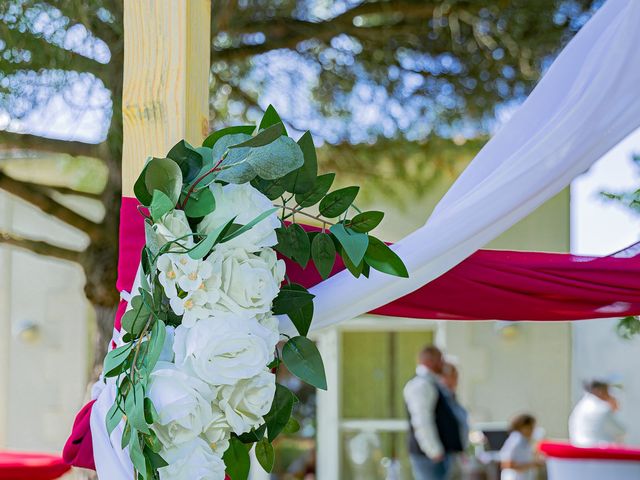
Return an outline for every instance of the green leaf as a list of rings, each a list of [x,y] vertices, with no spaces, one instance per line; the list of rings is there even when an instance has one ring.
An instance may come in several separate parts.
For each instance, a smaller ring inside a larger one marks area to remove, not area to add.
[[[117,397],[116,400],[109,410],[106,415],[106,424],[109,437],[111,434],[120,423],[123,418],[123,414],[119,406]]]
[[[304,164],[299,168],[286,175],[283,179],[286,191],[298,194],[302,194],[313,189],[316,181],[318,168],[316,152],[311,134],[308,130],[297,142],[302,151],[304,159]]]
[[[223,169],[217,176],[217,180],[239,184],[249,182],[257,176],[267,180],[274,180],[284,176],[303,165],[304,159],[302,151],[296,142],[289,137],[281,136],[267,145],[251,148],[241,161],[234,163],[226,160],[220,165]]]
[[[187,201],[184,207],[185,214],[190,218],[202,218],[215,210],[215,198],[210,189],[206,187],[196,194],[192,194]]]
[[[310,242],[306,232],[299,224],[291,224],[287,229],[288,236],[289,235],[291,258],[297,262],[302,268],[306,268],[308,262],[310,257]]]
[[[287,314],[296,328],[300,335],[307,336],[313,318],[314,308],[313,301],[309,301],[299,308],[290,310]],[[306,288],[298,284],[292,283],[282,287],[282,289],[309,293]]]
[[[131,333],[134,337],[138,337],[142,332],[148,321],[151,314],[151,311],[149,307],[143,300],[142,295],[137,295],[131,299],[130,305],[133,307],[125,313],[122,318],[122,328],[127,332]]]
[[[167,157],[175,161],[179,165],[185,183],[188,183],[195,179],[202,168],[204,163],[202,155],[192,146],[184,140],[181,140],[168,152]]]
[[[330,230],[338,240],[345,251],[347,255],[354,265],[359,265],[363,259],[369,243],[369,238],[367,234],[354,232],[348,228],[345,227],[341,222],[330,227]]]
[[[225,136],[234,134],[238,134],[251,135],[255,130],[255,126],[251,125],[244,126],[233,126],[222,129],[212,133],[203,141],[203,146],[206,147],[212,148],[219,139]],[[215,159],[216,161],[219,159]]]
[[[156,364],[163,350],[166,337],[166,330],[165,323],[161,320],[157,320],[154,324],[151,331],[151,336],[145,358],[145,364],[150,372],[152,371]]]
[[[366,211],[368,212],[363,212],[357,215],[352,219],[348,222],[347,226],[353,230],[357,232],[364,233],[368,232],[374,229],[382,220],[384,216],[384,213],[379,211]]]
[[[322,200],[329,190],[335,178],[335,173],[328,173],[323,175],[318,176],[312,189],[304,193],[295,195],[295,199],[298,205],[304,208],[312,206]]]
[[[278,210],[277,206],[263,212],[252,220],[246,224],[242,226],[233,232],[225,236],[220,242],[223,243],[233,239],[244,233],[248,231],[256,225],[270,216]]]
[[[262,467],[266,472],[270,473],[272,472],[275,460],[275,454],[274,449],[272,445],[267,438],[262,438],[255,446],[255,454],[258,461]]]
[[[351,205],[355,199],[360,188],[356,186],[351,186],[333,191],[325,196],[320,203],[319,209],[321,214],[322,215],[328,218],[332,218],[337,217],[346,211]]]
[[[333,268],[335,262],[336,252],[335,246],[329,234],[325,233],[317,233],[314,238],[311,245],[311,256],[317,270],[323,279],[326,279],[330,274]]]
[[[267,427],[266,423],[261,425],[258,429],[253,429],[250,431],[240,435],[238,437],[243,443],[248,444],[252,444],[257,442],[263,438]]]
[[[157,421],[158,421],[159,417],[158,413],[151,399],[147,397],[144,400],[144,413],[145,419],[148,424],[152,424]]]
[[[288,285],[283,285],[277,296],[274,300],[272,310],[274,315],[287,314],[291,312],[302,308],[313,301],[314,296],[301,286],[296,284],[290,284]],[[292,287],[292,285],[296,285],[296,287]]]
[[[340,246],[339,252],[344,264],[347,269],[354,277],[358,278],[363,273],[364,269],[364,260],[358,264],[354,264],[349,257],[345,251],[343,247]]]
[[[319,352],[313,342],[305,337],[301,336],[297,336],[290,339],[284,346],[282,352],[283,360],[289,371],[305,382],[322,390],[326,390],[327,386],[323,363]]]
[[[132,388],[127,395],[124,408],[127,416],[127,420],[133,428],[143,433],[149,433],[150,431],[145,418],[144,409],[144,403],[145,393],[143,384],[138,382],[134,384]]]
[[[250,459],[248,451],[244,444],[237,437],[232,437],[230,440],[230,446],[224,454],[223,459],[226,466],[226,473],[234,480],[246,480],[248,477],[250,466]]]
[[[148,161],[140,174],[137,179],[134,185],[134,193],[136,197],[142,205],[147,206],[151,204],[152,199],[152,195],[148,189],[145,183],[145,177],[149,163]]]
[[[193,248],[187,253],[191,258],[196,260],[204,258],[212,249],[220,237],[231,225],[235,219],[235,217],[226,223],[218,227],[208,234]]]
[[[256,135],[249,139],[240,143],[227,147],[230,149],[234,149],[246,147],[255,148],[265,146],[273,142],[281,136],[286,134],[283,123],[279,123],[270,126],[260,132]]]
[[[177,163],[170,159],[166,158],[153,158],[147,165],[145,169],[145,185],[148,191],[160,190],[170,198],[171,202],[175,205],[179,199],[183,182],[182,172]]]
[[[121,440],[121,447],[123,450],[128,446],[131,439],[132,429],[130,424],[126,423],[125,422],[125,426],[123,430],[123,434]]]
[[[266,180],[259,177],[256,177],[251,183],[254,187],[266,196],[271,200],[274,200],[281,196],[285,191],[285,188],[283,184],[284,179],[282,178],[277,179],[273,180]]]
[[[119,374],[120,367],[126,362],[134,344],[129,343],[108,352],[103,363],[103,371],[105,376],[112,376],[112,374]]]
[[[276,384],[276,390],[270,410],[264,417],[267,427],[269,441],[273,441],[277,437],[287,424],[292,412],[295,398],[292,392],[281,384]]]
[[[144,449],[143,453],[144,453],[152,468],[154,470],[167,466],[169,464],[162,457],[159,453],[160,450],[156,451],[150,446]],[[154,448],[157,448],[158,445],[162,446],[158,439],[154,444]],[[145,437],[145,441],[148,437]],[[148,442],[146,442],[148,446]]]
[[[151,203],[150,210],[151,215],[154,221],[159,221],[161,217],[175,208],[175,205],[168,196],[159,190],[154,190]]]
[[[131,440],[129,443],[129,453],[134,467],[139,474],[143,476],[143,478],[147,478],[146,467],[146,461],[143,452],[138,434],[133,428],[131,435]]]
[[[273,106],[269,105],[265,111],[265,112],[259,126],[259,131],[282,122],[281,118]]]
[[[369,236],[369,244],[364,258],[367,264],[368,264],[373,268],[384,273],[400,277],[408,278],[409,276],[407,269],[400,257],[388,247],[385,243],[374,237]]]
[[[285,427],[284,426],[283,433],[288,434],[292,434],[297,433],[300,429],[300,425],[298,421],[293,417],[291,417],[288,421],[286,426]]]

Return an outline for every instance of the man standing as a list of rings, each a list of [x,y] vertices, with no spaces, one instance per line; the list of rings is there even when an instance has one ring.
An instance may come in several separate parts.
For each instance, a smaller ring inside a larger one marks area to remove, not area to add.
[[[445,480],[449,472],[451,456],[449,455],[463,450],[458,421],[437,378],[442,372],[444,363],[442,353],[436,346],[427,346],[418,354],[418,365],[416,369],[416,376],[407,383],[403,392],[410,420],[409,441],[409,454],[415,480]]]
[[[569,419],[569,431],[572,444],[585,447],[594,447],[612,444],[622,443],[625,432],[625,428],[616,415],[619,408],[617,400],[609,391],[609,386],[607,382],[595,380],[585,384],[585,394],[575,407]]]

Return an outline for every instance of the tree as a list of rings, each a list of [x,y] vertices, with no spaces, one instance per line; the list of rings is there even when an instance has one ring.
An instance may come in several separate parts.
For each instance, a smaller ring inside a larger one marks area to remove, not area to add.
[[[409,181],[425,177],[410,174],[404,159],[429,145],[449,148],[456,143],[446,139],[482,135],[490,130],[496,110],[526,96],[553,54],[586,20],[600,2],[589,0],[494,0],[486,2],[467,0],[395,0],[358,2],[353,0],[213,0],[211,110],[216,123],[255,120],[270,101],[276,103],[286,122],[295,129],[309,129],[328,142],[324,157],[355,172],[387,180],[378,167],[385,161],[385,175]],[[0,188],[89,235],[90,247],[80,252],[6,232],[0,233],[0,242],[42,254],[80,263],[86,275],[86,295],[96,309],[100,333],[95,361],[102,359],[118,297],[114,288],[117,251],[118,212],[122,131],[121,106],[123,55],[123,10],[121,0],[6,0],[0,4],[0,118],[10,118],[0,136],[0,144],[9,148],[95,157],[103,161],[110,173],[103,192],[95,196],[109,213],[100,223],[89,220],[55,200],[50,187],[22,182],[0,170]],[[41,112],[50,112],[53,103],[73,113],[91,109],[98,131],[97,138],[53,138],[44,124],[28,130],[18,128],[20,121],[33,126]],[[368,145],[384,137],[385,159],[372,155]]]

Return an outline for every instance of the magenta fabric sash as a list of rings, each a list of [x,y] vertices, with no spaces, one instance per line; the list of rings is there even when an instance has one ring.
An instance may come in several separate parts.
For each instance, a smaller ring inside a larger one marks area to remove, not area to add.
[[[442,276],[408,295],[375,310],[371,313],[396,317],[459,320],[527,320],[548,321],[605,318],[640,314],[640,255],[599,257],[589,257],[551,253],[480,250]],[[145,240],[143,216],[139,212],[137,199],[124,197],[122,201],[120,231],[120,251],[117,288],[121,292],[130,290],[135,278]],[[88,404],[79,414],[63,454],[66,461],[73,465],[93,468],[93,454],[88,420],[90,409]],[[310,288],[322,279],[312,265],[303,269],[293,262],[285,259],[290,280]],[[121,301],[114,325],[118,331],[127,302]],[[336,262],[332,275],[345,268],[342,262]]]

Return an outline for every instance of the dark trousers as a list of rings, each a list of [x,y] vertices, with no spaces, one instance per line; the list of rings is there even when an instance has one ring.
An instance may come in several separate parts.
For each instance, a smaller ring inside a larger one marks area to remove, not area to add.
[[[414,480],[447,480],[451,463],[451,458],[449,455],[445,455],[442,461],[436,463],[427,457],[422,455],[410,454],[410,461],[414,476]]]

